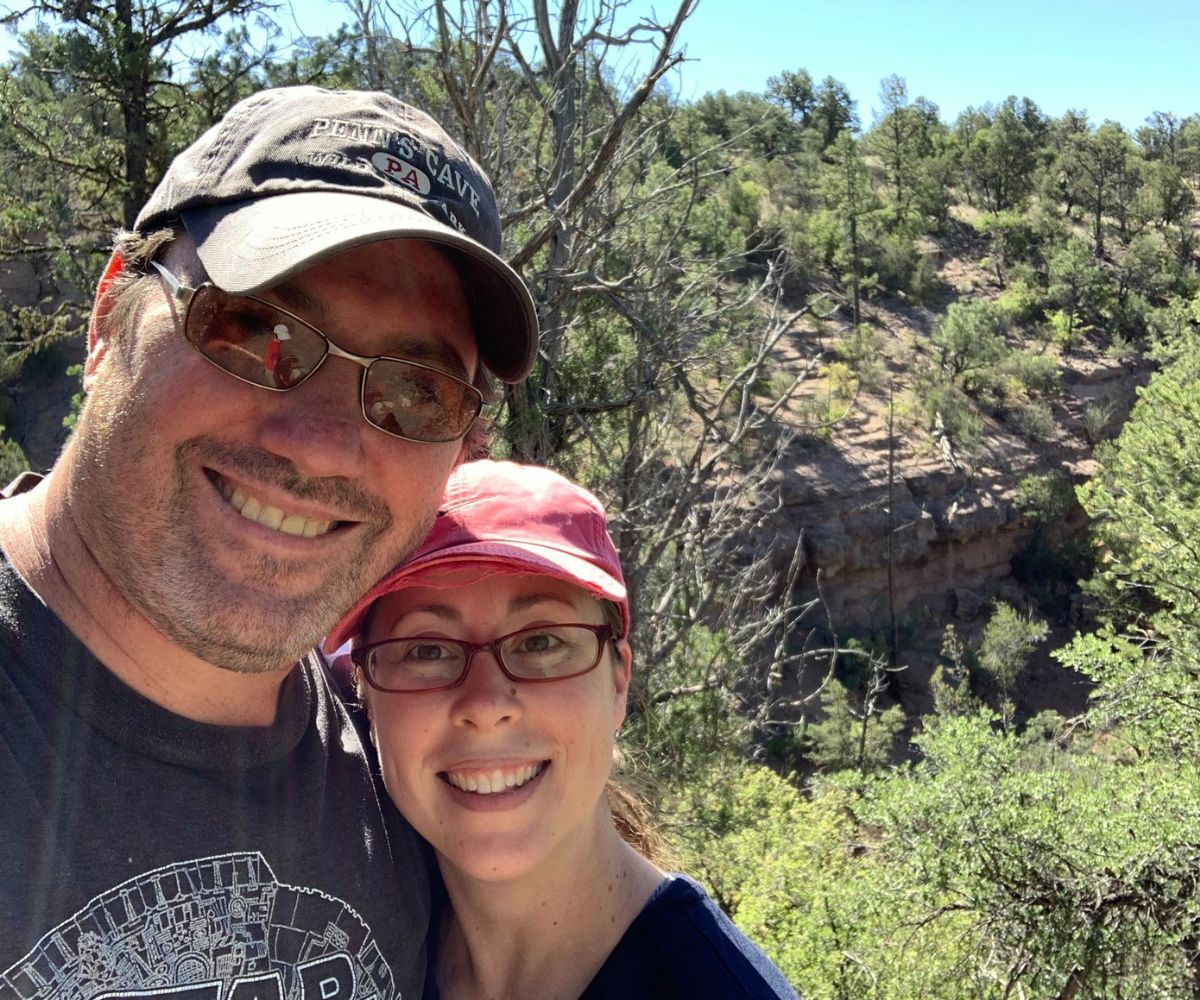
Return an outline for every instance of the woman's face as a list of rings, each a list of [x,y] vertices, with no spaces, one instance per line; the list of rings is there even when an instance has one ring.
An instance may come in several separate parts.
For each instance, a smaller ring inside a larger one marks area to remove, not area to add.
[[[588,838],[610,821],[603,789],[611,768],[614,733],[624,718],[630,667],[628,645],[622,642],[619,653],[607,642],[599,665],[587,674],[554,682],[522,683],[506,678],[490,651],[476,652],[464,682],[450,690],[402,694],[365,689],[373,733],[389,795],[416,830],[432,844],[442,859],[473,877],[489,881],[510,879],[528,872],[574,838]],[[403,636],[452,638],[481,643],[526,627],[567,623],[604,624],[602,604],[576,586],[542,575],[495,576],[455,589],[412,588],[386,595],[375,606],[367,641]]]

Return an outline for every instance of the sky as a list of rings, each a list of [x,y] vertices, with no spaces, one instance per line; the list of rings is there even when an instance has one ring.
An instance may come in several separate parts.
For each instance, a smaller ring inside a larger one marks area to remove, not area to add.
[[[688,60],[669,82],[679,96],[689,101],[714,90],[764,92],[769,76],[803,67],[818,81],[830,74],[845,83],[856,102],[863,127],[870,127],[882,79],[894,73],[906,79],[910,99],[923,96],[937,104],[948,124],[966,107],[999,102],[1011,94],[1031,97],[1046,113],[1057,117],[1069,109],[1086,110],[1095,125],[1110,119],[1136,130],[1152,111],[1169,111],[1181,117],[1200,112],[1200,1],[1191,0],[896,0],[701,0],[680,35]],[[309,31],[308,24],[335,26],[343,9],[330,0],[293,0],[294,21]],[[672,0],[629,0],[630,15],[656,10],[665,19],[675,9]]]
[[[770,75],[805,67],[816,81],[831,75],[847,85],[864,127],[871,125],[881,79],[895,73],[907,80],[909,98],[925,97],[937,104],[948,124],[966,107],[999,102],[1011,94],[1030,97],[1048,114],[1057,116],[1069,109],[1086,110],[1094,124],[1111,119],[1135,130],[1152,111],[1170,111],[1180,117],[1200,112],[1200,0],[934,0],[702,0],[680,35],[688,60],[668,81],[682,99],[691,100],[713,90],[764,92]],[[346,18],[346,8],[335,0],[287,0],[277,16],[285,32],[327,33]],[[627,0],[629,16],[655,10],[665,18],[673,11],[672,0]],[[13,6],[0,0],[0,11]]]
[[[714,89],[764,91],[768,77],[786,69],[806,68],[816,81],[830,74],[847,85],[864,126],[870,126],[872,109],[878,107],[879,80],[894,73],[907,80],[909,97],[925,96],[937,104],[948,122],[966,107],[1001,101],[1010,94],[1031,97],[1046,113],[1056,116],[1071,108],[1087,111],[1094,124],[1110,119],[1136,129],[1153,110],[1170,111],[1181,117],[1200,112],[1200,2],[1188,0],[963,0],[702,0],[682,33],[688,57],[696,61],[684,67],[679,95],[689,99]]]

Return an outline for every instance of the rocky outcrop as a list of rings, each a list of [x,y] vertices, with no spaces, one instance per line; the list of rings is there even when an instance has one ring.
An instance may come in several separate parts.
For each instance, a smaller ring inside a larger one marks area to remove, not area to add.
[[[895,612],[900,616],[917,607],[972,617],[981,609],[989,592],[1010,576],[1013,555],[1029,535],[1012,499],[1020,472],[972,475],[961,469],[946,469],[933,459],[908,463],[897,471],[889,493],[894,514],[888,519],[889,487],[879,470],[887,461],[856,468],[847,458],[863,451],[861,440],[850,448],[824,444],[801,456],[779,480],[781,506],[776,521],[781,537],[794,539],[802,531],[808,573],[805,589],[814,595],[818,577],[834,631],[869,631],[883,627],[888,620],[888,561],[892,559]]]
[[[970,462],[920,429],[897,432],[893,445],[894,470],[890,491],[887,477],[889,440],[881,418],[866,407],[856,421],[839,428],[828,442],[799,438],[776,475],[780,507],[775,519],[777,538],[769,542],[779,553],[790,552],[802,532],[807,569],[799,599],[815,597],[818,581],[829,617],[822,625],[839,633],[872,632],[888,625],[889,529],[891,534],[892,596],[897,618],[917,612],[966,623],[986,615],[995,596],[1020,604],[1023,595],[1012,578],[1013,559],[1026,549],[1033,529],[1016,505],[1020,481],[1025,475],[1057,471],[1078,482],[1094,472],[1095,420],[1085,421],[1083,407],[1100,405],[1107,417],[1100,436],[1114,435],[1132,407],[1137,386],[1149,377],[1149,367],[1118,364],[1102,358],[1074,358],[1062,366],[1063,392],[1054,407],[1057,425],[1052,439],[1033,442],[992,421],[985,442]]]

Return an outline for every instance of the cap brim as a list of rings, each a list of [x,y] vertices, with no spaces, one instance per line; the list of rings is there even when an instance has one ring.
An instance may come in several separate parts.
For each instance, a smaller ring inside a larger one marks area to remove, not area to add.
[[[457,230],[416,209],[386,199],[337,191],[299,191],[186,210],[180,214],[211,281],[223,290],[243,295],[263,290],[333,254],[382,239],[418,238],[447,247],[460,255],[473,304],[480,354],[486,367],[503,382],[520,382],[531,370],[537,355],[537,317],[532,297],[521,278],[500,256]]]
[[[470,544],[439,550],[424,558],[402,565],[382,580],[347,612],[322,644],[326,652],[331,652],[359,633],[366,613],[374,602],[386,594],[409,587],[422,586],[443,589],[465,586],[491,575],[531,574],[552,577],[582,588],[594,597],[613,601],[621,606],[624,630],[628,632],[627,591],[624,584],[593,563],[561,550],[523,541],[520,546],[501,542],[476,542]],[[461,573],[447,572],[455,569],[470,571]]]

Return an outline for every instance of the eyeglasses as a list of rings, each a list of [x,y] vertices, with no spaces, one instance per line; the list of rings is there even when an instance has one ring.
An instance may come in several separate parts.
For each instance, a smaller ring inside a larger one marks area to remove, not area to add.
[[[394,693],[426,692],[454,688],[464,681],[475,654],[484,651],[492,653],[505,676],[517,682],[542,682],[563,680],[588,673],[599,663],[604,644],[615,637],[610,625],[558,624],[523,629],[502,636],[487,644],[430,636],[392,638],[353,649],[350,655],[352,662],[361,669],[368,684],[379,691]]]
[[[438,443],[462,439],[482,409],[483,395],[470,383],[426,364],[397,358],[359,356],[337,347],[328,337],[301,318],[257,296],[230,294],[207,282],[195,288],[187,286],[159,263],[152,262],[181,315],[185,338],[209,362],[238,380],[273,391],[293,390],[314,374],[329,355],[350,360],[363,368],[360,384],[361,411],[368,423],[390,435],[417,442]]]

